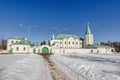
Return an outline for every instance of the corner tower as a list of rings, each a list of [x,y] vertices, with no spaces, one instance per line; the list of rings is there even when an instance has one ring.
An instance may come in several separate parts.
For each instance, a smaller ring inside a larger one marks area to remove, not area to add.
[[[94,44],[93,43],[93,34],[92,34],[90,29],[89,22],[87,23],[87,27],[84,38],[84,42],[85,46],[90,45]]]

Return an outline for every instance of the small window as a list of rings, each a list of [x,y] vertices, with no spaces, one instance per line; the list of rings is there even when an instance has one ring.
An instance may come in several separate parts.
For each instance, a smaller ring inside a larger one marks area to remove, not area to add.
[[[23,50],[25,51],[26,49],[24,46]]]
[[[65,43],[66,45],[66,42]]]
[[[91,50],[91,53],[93,53],[93,50]]]
[[[19,47],[17,47],[16,49],[18,52],[19,48]]]
[[[13,43],[13,41],[10,42]]]
[[[62,44],[62,42],[59,43]]]
[[[70,45],[70,42],[69,43]]]
[[[78,42],[75,43],[78,44]]]
[[[97,53],[99,53],[99,50],[97,50]]]
[[[73,43],[74,45],[74,42]]]

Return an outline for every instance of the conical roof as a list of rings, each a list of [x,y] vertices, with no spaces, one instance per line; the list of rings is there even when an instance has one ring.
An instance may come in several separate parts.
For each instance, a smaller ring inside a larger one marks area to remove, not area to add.
[[[85,34],[91,34],[91,30],[90,29],[89,24],[88,22],[87,27]]]

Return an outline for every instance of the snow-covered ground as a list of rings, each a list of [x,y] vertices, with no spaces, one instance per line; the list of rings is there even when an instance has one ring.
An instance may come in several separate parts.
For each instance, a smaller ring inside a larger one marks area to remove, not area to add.
[[[0,55],[0,80],[46,80],[45,77],[45,72],[44,63],[42,57],[38,55],[32,54],[16,54],[11,55]]]
[[[76,80],[120,80],[120,54],[82,54],[78,53],[80,54],[55,54],[51,57],[55,62],[57,64],[65,71],[70,73],[72,76],[76,78]]]
[[[61,68],[66,75],[73,80],[120,80],[120,54],[82,54],[78,53],[80,54],[55,54],[51,56],[51,59],[57,64],[55,65],[59,67],[57,68]],[[48,70],[48,66],[47,68],[46,64],[43,59],[44,58],[39,55],[31,54],[15,54],[9,55],[11,54],[8,54],[4,55],[0,55],[0,80],[51,80],[50,77],[50,73]]]

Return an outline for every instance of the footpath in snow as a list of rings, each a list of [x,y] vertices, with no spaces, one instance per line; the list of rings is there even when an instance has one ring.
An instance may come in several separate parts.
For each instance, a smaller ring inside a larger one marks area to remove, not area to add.
[[[63,71],[51,60],[50,55],[42,55],[44,59],[44,60],[46,63],[47,68],[49,69],[49,73],[50,77],[49,80],[73,80],[75,79],[71,78],[71,76],[69,76],[65,73],[63,72],[65,71]]]
[[[55,54],[51,56],[53,57],[51,57],[55,63],[61,67],[65,72],[69,72],[72,76],[76,78],[76,80],[120,80],[120,54],[82,54],[78,53],[80,54]]]

